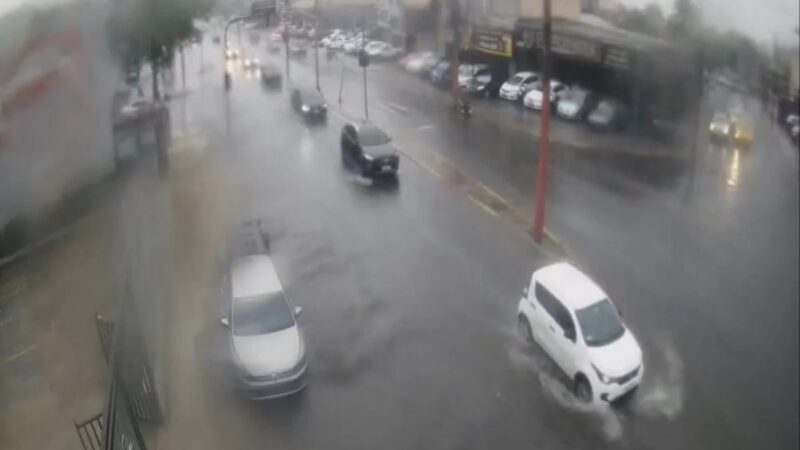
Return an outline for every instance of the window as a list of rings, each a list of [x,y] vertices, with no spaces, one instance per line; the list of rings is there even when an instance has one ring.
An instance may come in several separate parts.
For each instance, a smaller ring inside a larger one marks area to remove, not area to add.
[[[564,331],[570,330],[574,330],[574,323],[568,309],[552,294],[545,288],[541,284],[537,283],[535,289],[536,298],[542,306],[548,313]]]
[[[587,346],[593,347],[604,346],[616,340],[624,334],[625,329],[620,320],[616,309],[609,299],[605,299],[586,307],[575,312],[582,331],[584,340]]]
[[[294,325],[294,319],[282,292],[276,292],[266,295],[238,298],[234,299],[233,306],[232,329],[235,336],[251,336],[272,333],[286,329]]]
[[[382,130],[374,126],[366,126],[359,129],[359,134],[360,142],[365,146],[371,146],[384,144],[389,142],[392,139]]]

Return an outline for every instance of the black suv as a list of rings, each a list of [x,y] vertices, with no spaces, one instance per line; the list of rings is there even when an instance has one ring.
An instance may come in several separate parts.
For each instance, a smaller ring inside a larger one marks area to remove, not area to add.
[[[305,119],[309,120],[313,119],[320,120],[325,120],[327,116],[327,105],[324,98],[321,93],[314,89],[310,88],[297,88],[292,91],[290,100],[293,108],[298,112],[302,114]]]
[[[341,133],[341,154],[342,162],[345,166],[353,168],[363,176],[376,176],[385,175],[396,176],[399,164],[399,158],[388,134],[372,123],[366,121],[359,123],[352,123],[344,126]]]

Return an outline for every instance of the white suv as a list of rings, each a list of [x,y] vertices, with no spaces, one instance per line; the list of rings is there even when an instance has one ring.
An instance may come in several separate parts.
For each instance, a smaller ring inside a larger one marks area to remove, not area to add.
[[[642,352],[634,336],[624,325],[617,309],[600,287],[579,270],[567,263],[557,263],[535,271],[518,307],[518,325],[520,333],[529,342],[535,341],[547,353],[572,381],[575,394],[581,401],[592,402],[597,400],[611,402],[633,391],[640,384],[643,373]]]

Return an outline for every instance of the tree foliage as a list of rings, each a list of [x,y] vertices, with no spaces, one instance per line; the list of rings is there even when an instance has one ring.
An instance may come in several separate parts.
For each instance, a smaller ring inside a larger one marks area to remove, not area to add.
[[[182,42],[190,38],[194,31],[193,20],[208,15],[213,5],[213,0],[122,0],[114,3],[110,21],[112,38],[125,55],[129,63],[148,62],[153,70],[153,96],[158,99],[157,71],[160,67],[171,63],[175,48]]]

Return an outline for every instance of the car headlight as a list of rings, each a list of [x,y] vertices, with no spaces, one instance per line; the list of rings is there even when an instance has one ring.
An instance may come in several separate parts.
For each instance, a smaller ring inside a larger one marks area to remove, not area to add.
[[[307,105],[302,105],[301,107],[301,111],[303,112],[307,112],[311,110],[310,109]]]
[[[374,160],[373,156],[367,153],[363,153],[364,159],[368,161],[370,161]]]
[[[592,364],[592,367],[597,375],[598,379],[603,383],[606,384],[610,384],[614,380],[610,377],[609,377],[600,371],[597,367]]]
[[[327,103],[323,103],[325,104],[322,104],[321,108],[324,110],[326,110],[328,106]]]

